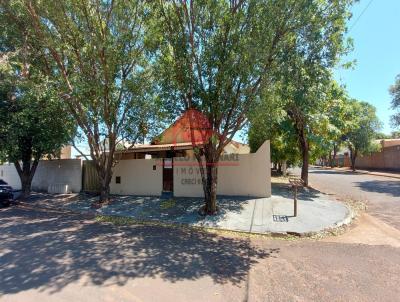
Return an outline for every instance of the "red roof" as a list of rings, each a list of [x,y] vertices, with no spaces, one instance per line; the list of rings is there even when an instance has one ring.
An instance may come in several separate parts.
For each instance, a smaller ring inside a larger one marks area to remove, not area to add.
[[[195,146],[201,144],[206,141],[212,136],[213,132],[211,125],[209,121],[206,116],[199,111],[195,109],[189,109],[183,113],[171,126],[161,133],[158,139],[154,140],[153,144],[156,145],[173,144],[186,143],[190,143]]]

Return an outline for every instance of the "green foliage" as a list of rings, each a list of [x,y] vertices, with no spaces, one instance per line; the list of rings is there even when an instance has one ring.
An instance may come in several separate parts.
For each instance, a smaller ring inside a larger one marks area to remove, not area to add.
[[[42,70],[56,86],[59,94],[63,99],[78,126],[78,136],[89,145],[91,157],[94,161],[102,185],[101,200],[107,200],[112,173],[112,168],[115,163],[114,153],[117,147],[123,145],[128,141],[133,142],[151,134],[152,129],[156,129],[160,100],[153,97],[154,82],[153,75],[148,65],[151,60],[147,56],[147,48],[145,35],[147,18],[149,14],[146,1],[109,1],[93,0],[77,1],[73,0],[57,1],[48,0],[40,1],[27,1],[9,0],[1,3],[0,11],[5,21],[14,25],[16,31],[31,49],[36,52],[37,56],[43,63]]]
[[[320,113],[312,120],[313,135],[310,135],[312,139],[316,137],[318,138],[314,140],[315,144],[313,152],[313,159],[324,157],[328,157],[333,153],[338,152],[343,145],[343,141],[342,137],[349,126],[348,116],[346,115],[348,108],[347,96],[345,90],[332,80],[325,96],[321,101]]]
[[[395,139],[400,139],[400,131],[394,131],[390,134],[390,138]]]
[[[298,163],[300,159],[300,153],[298,147],[297,138],[293,128],[282,106],[282,101],[274,91],[270,90],[263,92],[262,100],[256,110],[251,111],[249,115],[250,126],[248,131],[249,143],[252,152],[255,152],[266,140],[270,140],[271,156],[271,162],[278,163],[285,161],[290,165],[294,165]]]
[[[394,131],[392,134],[386,134],[382,132],[376,132],[375,135],[374,139],[387,139],[396,138],[395,135]]]
[[[281,2],[271,1],[236,1],[202,1],[159,1],[155,6],[156,17],[152,29],[152,35],[158,45],[157,67],[162,95],[166,101],[181,110],[191,107],[197,108],[208,117],[216,132],[223,134],[223,140],[234,135],[246,123],[249,110],[255,106],[260,99],[261,92],[269,84],[275,70],[281,73],[286,70],[288,75],[293,73],[293,55],[290,51],[294,49],[302,55],[309,54],[307,59],[323,55],[319,61],[330,66],[344,46],[341,42],[347,10],[347,5],[350,1],[288,1]]]
[[[333,135],[336,131],[329,121],[329,117],[324,114],[327,101],[331,99],[330,93],[332,92],[331,69],[338,63],[340,56],[346,53],[350,48],[351,44],[347,43],[345,38],[346,22],[350,14],[349,7],[353,1],[309,1],[307,9],[302,16],[305,26],[289,33],[285,42],[285,50],[279,54],[279,65],[272,79],[277,93],[282,101],[282,107],[293,126],[297,139],[302,158],[302,171],[301,176],[304,182],[308,184],[308,166],[310,159],[310,155],[318,156],[328,145],[321,132],[329,133]]]
[[[390,87],[389,91],[392,97],[392,103],[391,101],[392,109],[397,110],[397,113],[392,116],[392,123],[394,127],[400,127],[400,76],[399,74],[396,78],[394,85]]]
[[[1,160],[11,162],[38,159],[44,155],[56,157],[62,146],[70,142],[73,136],[75,125],[56,91],[54,83],[40,73],[34,64],[27,66],[23,64],[24,57],[20,56],[21,49],[14,52],[8,52],[3,55],[3,60],[0,65],[0,152]]]
[[[347,114],[349,125],[348,129],[344,136],[344,139],[348,146],[359,154],[365,154],[379,150],[379,145],[372,141],[376,138],[376,133],[382,125],[376,115],[376,108],[368,103],[355,100],[348,100],[349,108]]]
[[[165,210],[170,209],[176,207],[176,201],[173,199],[167,199],[169,200],[164,200],[160,202],[160,208],[161,210]]]

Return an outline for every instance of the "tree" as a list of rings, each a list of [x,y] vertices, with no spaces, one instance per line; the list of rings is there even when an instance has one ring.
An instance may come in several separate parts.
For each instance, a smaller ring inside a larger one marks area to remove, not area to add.
[[[12,1],[2,2],[1,9],[10,24],[16,24],[15,28],[22,34],[26,35],[28,45],[40,55],[43,61],[43,70],[57,85],[59,92],[79,128],[78,132],[89,145],[90,155],[95,164],[101,186],[100,203],[108,202],[109,198],[109,186],[112,176],[112,170],[116,160],[114,156],[117,144],[127,140],[133,141],[143,134],[148,116],[143,114],[142,105],[151,100],[151,75],[148,70],[145,55],[145,22],[147,11],[144,1],[75,1],[71,0],[61,1]]]
[[[217,209],[216,198],[218,165],[220,154],[235,134],[239,130],[247,123],[247,113],[259,100],[260,91],[266,86],[279,53],[284,51],[283,42],[292,33],[305,28],[307,23],[317,14],[322,15],[320,1],[258,1],[254,0],[214,1],[157,1],[154,6],[156,13],[154,35],[160,37],[158,62],[161,87],[166,100],[175,103],[178,110],[197,109],[208,119],[212,135],[200,146],[196,146],[196,156],[201,174],[205,199],[204,213],[213,215]]]
[[[286,40],[286,49],[281,55],[281,64],[276,75],[281,97],[285,102],[284,108],[292,123],[297,135],[299,147],[302,155],[302,164],[301,177],[305,184],[308,185],[308,167],[310,159],[310,146],[309,137],[312,132],[310,125],[311,121],[323,110],[331,80],[331,69],[337,64],[340,57],[349,50],[349,45],[344,37],[346,29],[346,21],[350,16],[349,7],[353,1],[324,1],[311,4],[314,9],[309,9],[305,26],[292,33],[291,38]]]
[[[252,152],[255,152],[266,140],[270,140],[271,156],[271,161],[277,169],[279,173],[286,174],[285,166],[298,164],[300,157],[297,141],[297,137],[285,111],[283,109],[282,99],[280,97],[272,88],[264,91],[261,96],[260,104],[248,114],[249,122],[249,128],[248,132],[249,144]]]
[[[400,139],[400,131],[395,131],[391,132],[391,133],[389,138],[396,139]]]
[[[349,100],[349,110],[347,114],[348,120],[351,121],[348,132],[344,136],[345,141],[347,144],[350,151],[351,167],[354,172],[356,168],[356,159],[358,155],[362,155],[379,150],[379,145],[372,140],[376,137],[376,131],[381,127],[379,120],[376,115],[376,108],[368,103],[355,100]]]
[[[343,144],[343,135],[347,128],[349,122],[346,115],[348,103],[347,102],[347,95],[345,90],[334,81],[333,80],[330,84],[325,100],[322,107],[321,113],[319,118],[313,120],[314,125],[313,126],[314,132],[320,137],[319,144],[320,153],[324,158],[328,158],[330,166],[333,167],[336,165],[336,157],[337,153]]]
[[[389,89],[389,91],[392,97],[391,105],[392,109],[397,110],[397,114],[396,112],[392,117],[392,122],[393,126],[398,127],[400,127],[400,73],[396,78],[394,85],[392,85]]]
[[[30,193],[32,180],[40,159],[45,156],[54,158],[63,145],[71,141],[74,131],[74,124],[64,105],[60,100],[52,83],[35,70],[33,66],[22,65],[17,51],[13,53],[10,52],[3,54],[0,66],[0,149],[0,160],[14,163],[16,169],[20,178],[22,187],[22,198],[28,197]]]

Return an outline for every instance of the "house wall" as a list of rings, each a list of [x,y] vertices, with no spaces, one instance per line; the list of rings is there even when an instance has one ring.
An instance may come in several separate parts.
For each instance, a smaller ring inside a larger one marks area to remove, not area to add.
[[[233,153],[242,154],[249,154],[250,152],[250,148],[248,145],[236,142],[231,141],[230,143],[225,146],[224,151],[225,153],[229,153],[229,154]]]
[[[259,149],[256,153],[234,155],[225,159],[221,160],[218,169],[218,179],[217,194],[222,195],[251,196],[258,197],[267,197],[271,196],[271,175],[270,152],[270,145],[268,140]],[[201,182],[201,177],[199,169],[197,165],[197,161],[190,159],[174,158],[174,196],[181,197],[203,197],[203,192]]]
[[[400,146],[394,145],[389,147],[385,147],[379,152],[373,152],[372,154],[365,156],[360,156],[356,158],[356,168],[363,169],[377,169],[396,170],[400,170]]]
[[[79,159],[63,159],[59,160],[41,160],[38,166],[32,182],[32,191],[47,191],[49,184],[68,184],[71,191],[74,192],[80,192],[82,188],[82,161]],[[17,172],[13,164],[0,165],[0,178],[4,179],[8,183],[15,189],[17,190],[21,189],[21,183]]]
[[[150,195],[157,196],[161,195],[162,189],[162,161],[158,159],[134,159],[130,160],[121,160],[114,168],[113,178],[110,185],[111,194],[130,195]],[[116,177],[121,177],[121,184],[116,183]],[[153,170],[153,166],[155,166],[155,170]]]

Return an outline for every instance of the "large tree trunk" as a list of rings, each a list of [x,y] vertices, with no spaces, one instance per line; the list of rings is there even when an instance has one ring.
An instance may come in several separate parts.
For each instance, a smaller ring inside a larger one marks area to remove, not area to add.
[[[217,150],[215,146],[210,142],[204,148],[203,152],[195,152],[195,156],[198,162],[201,175],[204,195],[204,199],[205,203],[202,211],[201,212],[206,215],[214,215],[217,210],[217,193],[218,173],[218,169],[219,155]],[[205,163],[204,163],[202,154],[204,155]]]
[[[110,184],[112,179],[113,173],[112,169],[113,167],[113,163],[114,151],[110,151],[107,155],[103,155],[107,158],[100,158],[100,160],[94,160],[97,168],[98,178],[99,176],[100,187],[99,204],[101,205],[109,203],[110,199]]]
[[[288,115],[292,120],[294,124],[295,131],[297,135],[298,141],[302,156],[302,161],[301,178],[303,181],[305,186],[308,186],[308,176],[309,154],[309,146],[306,133],[305,126],[305,120],[302,112],[295,107],[293,107],[287,111]]]
[[[278,162],[277,170],[278,174],[282,174],[282,166],[281,162]]]
[[[356,165],[356,160],[358,153],[357,149],[355,149],[351,147],[349,147],[350,151],[351,167],[351,168],[354,172],[356,170],[355,163]]]
[[[98,202],[95,202],[92,206],[96,208],[108,203],[109,203],[110,199],[110,184],[112,179],[113,173],[114,158],[116,143],[116,134],[110,130],[108,136],[108,147],[107,149],[105,141],[100,142],[99,137],[98,130],[96,127],[95,136],[89,135],[88,138],[90,150],[91,157],[95,165],[100,186],[100,193]]]
[[[103,204],[106,203],[108,203],[110,200],[110,184],[112,176],[112,173],[109,171],[104,171],[103,175],[104,176],[100,177],[100,189],[99,202]]]
[[[305,186],[308,186],[308,176],[309,156],[309,146],[304,127],[302,123],[296,123],[296,131],[298,135],[298,140],[301,151],[302,157],[302,161],[301,178],[303,181]]]
[[[287,174],[287,163],[284,159],[284,161],[282,161],[281,171],[283,176],[286,176]]]
[[[217,177],[218,170],[217,163],[207,163],[207,197],[205,200],[205,213],[211,215],[216,213],[217,209],[217,187],[218,175]]]
[[[332,168],[337,166],[336,162],[336,158],[338,149],[338,146],[335,144],[333,148],[332,164],[331,166]]]
[[[35,159],[32,163],[31,159],[25,158],[22,162],[22,168],[19,161],[14,161],[14,165],[17,171],[21,181],[21,189],[22,193],[20,197],[20,198],[24,200],[28,198],[30,196],[32,180],[36,171],[39,161],[39,159]]]
[[[300,138],[299,136],[301,149],[302,157],[302,161],[301,178],[303,181],[305,186],[308,186],[308,176],[309,156],[309,148],[307,139],[305,136],[304,130],[303,129],[303,134]]]

